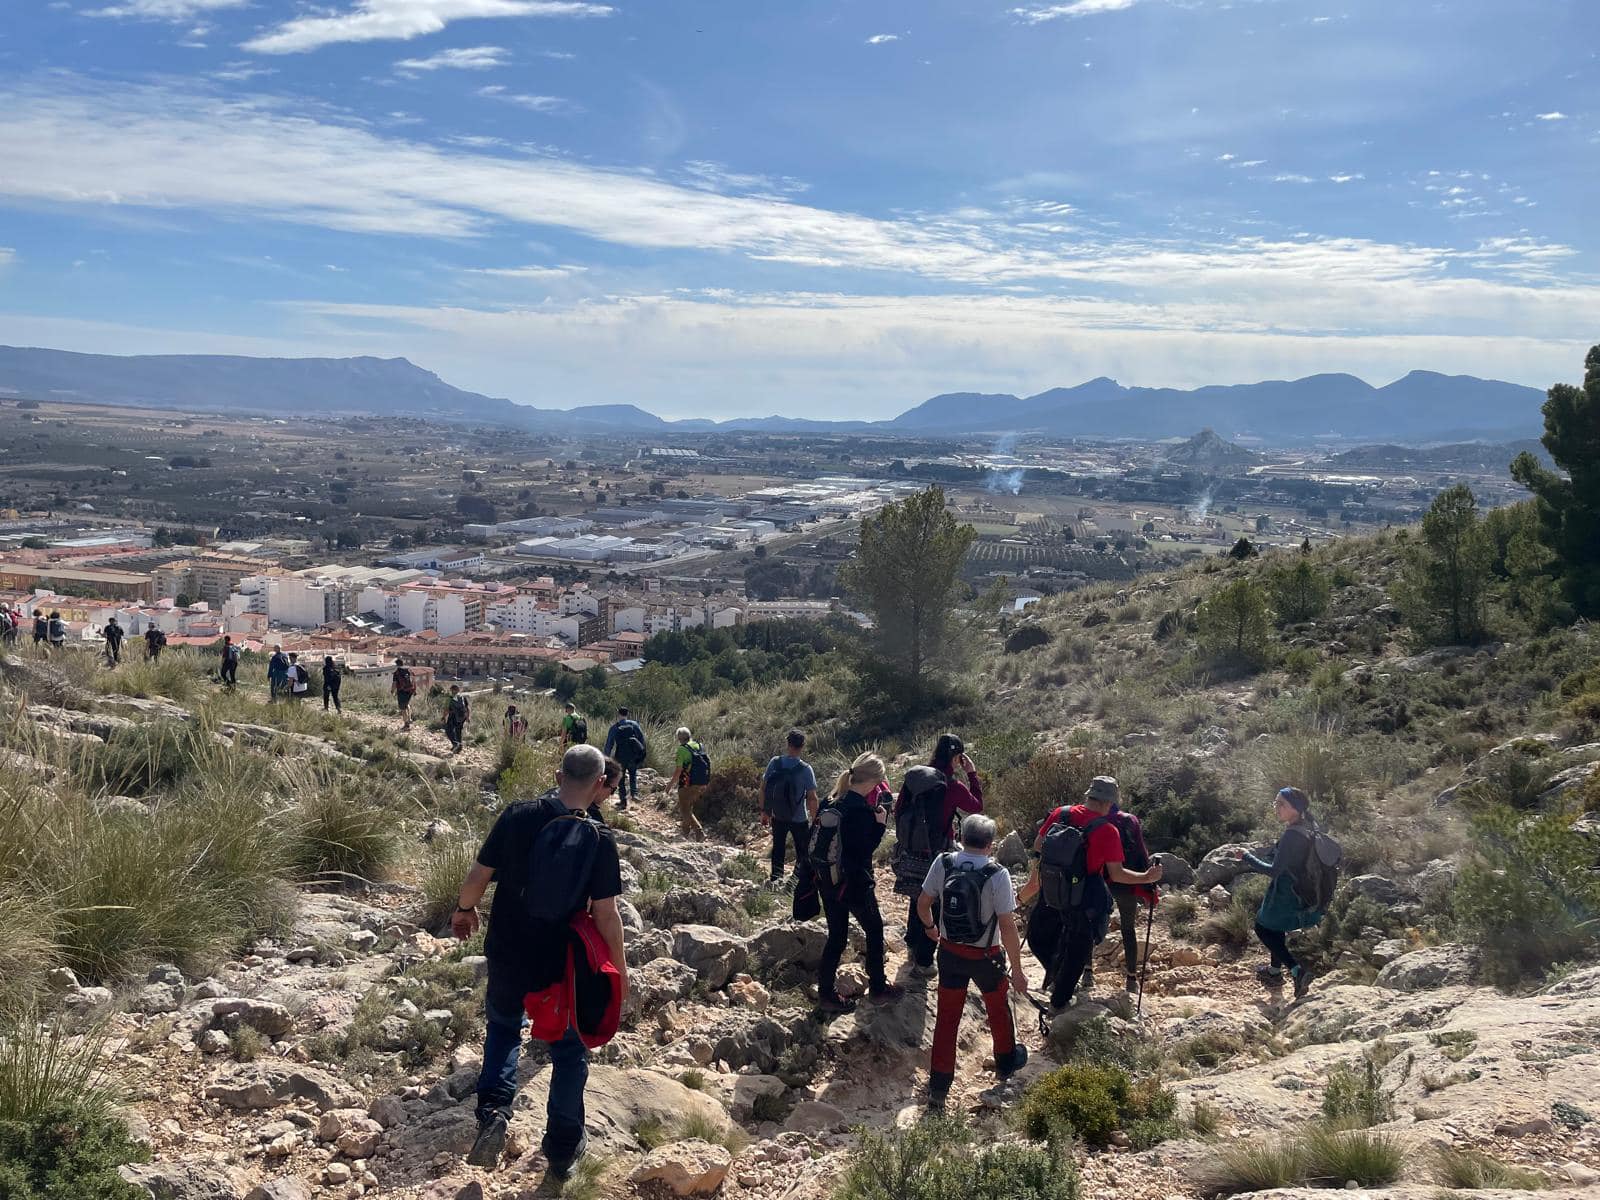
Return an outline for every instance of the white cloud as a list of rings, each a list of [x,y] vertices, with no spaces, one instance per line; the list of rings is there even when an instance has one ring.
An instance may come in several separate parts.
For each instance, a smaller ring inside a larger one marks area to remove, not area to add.
[[[1124,10],[1133,7],[1139,0],[1071,0],[1071,2],[1031,8],[1012,8],[1010,14],[1028,24],[1038,24],[1065,18],[1074,18]]]
[[[123,0],[103,8],[90,10],[85,15],[97,17],[146,19],[179,22],[189,21],[202,14],[246,6],[251,0]]]
[[[424,58],[403,59],[394,64],[398,72],[409,74],[434,71],[441,69],[486,70],[505,66],[508,60],[508,50],[497,46],[480,46],[476,47],[447,49]]]
[[[877,45],[889,43],[899,40],[899,35],[893,34],[879,34],[868,37],[865,44],[872,45]]]
[[[275,74],[275,68],[264,67],[246,62],[228,62],[222,67],[209,73],[209,77],[215,80],[230,82],[244,82],[254,78]]]
[[[1537,119],[1543,121],[1559,121],[1568,119],[1567,114],[1559,111],[1552,111],[1552,112],[1537,114]]]
[[[14,262],[17,256],[15,249],[8,247],[0,246],[0,268],[4,268]]]
[[[503,85],[491,85],[478,89],[479,96],[518,106],[535,112],[550,113],[577,110],[578,106],[565,99],[558,97],[509,92]]]
[[[581,0],[359,0],[355,8],[341,14],[305,16],[292,19],[244,43],[245,49],[268,54],[305,53],[331,44],[380,40],[405,40],[442,31],[452,21],[466,19],[537,17],[584,17],[607,16],[614,11],[610,6]]]
[[[506,268],[477,268],[469,270],[469,274],[525,280],[541,280],[567,278],[587,270],[583,265],[565,264],[558,266],[539,266],[535,265]]]

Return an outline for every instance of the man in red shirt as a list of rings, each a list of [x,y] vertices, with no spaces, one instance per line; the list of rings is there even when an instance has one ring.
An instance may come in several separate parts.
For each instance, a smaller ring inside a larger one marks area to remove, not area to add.
[[[1074,827],[1088,829],[1085,847],[1085,879],[1082,903],[1059,914],[1063,942],[1054,955],[1060,967],[1053,975],[1051,1005],[1058,1009],[1067,1007],[1096,945],[1108,928],[1112,899],[1106,880],[1129,885],[1155,884],[1163,875],[1159,862],[1139,873],[1125,868],[1121,838],[1116,824],[1108,816],[1120,797],[1116,779],[1104,775],[1092,781],[1082,804],[1055,809],[1043,824],[1033,849],[1037,857],[1051,829],[1064,817]],[[1039,863],[1036,857],[1029,879],[1017,895],[1020,905],[1030,902],[1040,891]]]

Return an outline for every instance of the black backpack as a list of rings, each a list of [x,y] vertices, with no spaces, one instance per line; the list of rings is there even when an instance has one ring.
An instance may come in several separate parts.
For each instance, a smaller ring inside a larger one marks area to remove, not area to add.
[[[1300,872],[1290,880],[1296,896],[1307,911],[1325,912],[1332,900],[1339,880],[1342,863],[1342,848],[1334,839],[1319,829],[1311,829],[1302,831],[1312,841]]]
[[[898,813],[896,817],[895,889],[898,894],[918,894],[935,857],[949,849],[949,827],[942,828],[947,779],[943,773],[928,765],[908,769],[902,788]],[[915,887],[915,893],[903,889]]]
[[[709,784],[711,774],[711,761],[703,746],[697,743],[690,743],[691,759],[688,771],[688,784],[692,786]]]
[[[1003,868],[993,861],[981,867],[957,866],[955,853],[946,853],[942,858],[944,873],[940,897],[940,916],[945,937],[954,942],[975,946],[987,946],[992,938],[998,921],[998,915],[993,913],[987,922],[982,916],[983,899],[991,878]]]
[[[1071,824],[1067,811],[1063,809],[1044,840],[1040,853],[1040,872],[1041,894],[1044,903],[1059,911],[1082,908],[1089,897],[1087,858],[1088,841],[1093,831],[1109,822],[1109,817],[1097,817],[1081,827]]]
[[[535,924],[565,925],[576,912],[586,908],[589,900],[590,879],[602,836],[599,826],[581,812],[567,812],[551,818],[535,836],[530,850],[522,900],[524,914]]]
[[[1141,851],[1139,840],[1134,836],[1131,821],[1125,821],[1120,818],[1128,814],[1119,813],[1111,818],[1117,827],[1123,850],[1124,865],[1130,872],[1143,872],[1149,868],[1150,862],[1147,854]]]
[[[642,730],[636,723],[630,720],[620,727],[615,745],[617,759],[623,766],[635,767],[643,763],[647,756],[647,749]]]
[[[851,800],[853,793],[839,800],[830,800],[822,804],[811,826],[807,854],[810,870],[819,888],[830,887],[836,891],[843,884],[842,855],[842,821],[844,813],[843,805]],[[858,796],[854,796],[856,804],[865,804]]]
[[[395,691],[401,695],[409,695],[414,693],[415,689],[412,673],[408,668],[399,667],[394,672],[393,679]]]
[[[586,719],[580,716],[574,716],[571,730],[571,744],[586,744],[588,740],[588,729]]]

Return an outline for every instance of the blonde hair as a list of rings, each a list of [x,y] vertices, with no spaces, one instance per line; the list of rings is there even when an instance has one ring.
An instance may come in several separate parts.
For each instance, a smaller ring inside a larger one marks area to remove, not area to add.
[[[875,754],[868,752],[857,757],[848,769],[840,773],[837,779],[833,793],[833,799],[842,798],[854,785],[877,783],[886,779],[887,773],[883,760]]]

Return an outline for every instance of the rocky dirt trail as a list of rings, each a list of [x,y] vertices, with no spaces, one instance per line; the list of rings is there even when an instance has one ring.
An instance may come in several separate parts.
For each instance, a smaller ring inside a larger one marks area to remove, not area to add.
[[[53,976],[66,1009],[109,1021],[108,1062],[128,1088],[133,1125],[152,1150],[152,1163],[124,1170],[160,1200],[292,1200],[309,1197],[469,1200],[557,1195],[538,1150],[546,1067],[539,1049],[529,1050],[506,1164],[490,1174],[463,1165],[472,1136],[482,961],[415,923],[415,889],[398,882],[347,893],[304,891],[293,930],[196,979],[169,965],[118,991],[82,986],[65,970]],[[1204,1171],[1231,1141],[1298,1128],[1316,1117],[1334,1065],[1375,1063],[1410,1161],[1405,1182],[1380,1193],[1397,1200],[1438,1195],[1426,1167],[1435,1146],[1477,1149],[1546,1174],[1552,1196],[1600,1195],[1600,967],[1572,972],[1534,993],[1507,995],[1477,984],[1472,948],[1366,940],[1300,1003],[1263,989],[1252,974],[1257,959],[1175,937],[1164,911],[1156,923],[1141,1014],[1121,987],[1120,941],[1112,935],[1099,950],[1099,985],[1042,1036],[1033,1009],[1017,1002],[1018,1025],[1033,1054],[1022,1083],[1048,1072],[1081,1027],[1157,1052],[1184,1118],[1204,1107],[1216,1132],[1184,1135],[1141,1152],[1124,1146],[1078,1155],[1087,1195],[1149,1200],[1197,1195]],[[682,839],[663,780],[643,772],[644,796],[619,824],[633,988],[621,1033],[592,1063],[587,1108],[598,1176],[568,1187],[574,1197],[719,1195],[747,1200],[823,1200],[831,1191],[859,1125],[884,1128],[917,1120],[933,1020],[934,989],[905,973],[904,903],[880,880],[892,972],[908,989],[902,1001],[820,1022],[807,994],[824,937],[821,923],[788,921],[789,890],[766,882],[766,838],[754,823],[743,845]],[[996,1137],[1010,1137],[1005,1108],[1017,1089],[994,1093],[984,1010],[969,996],[952,1107]],[[34,707],[28,717],[57,737],[105,739],[125,720],[176,714],[164,703],[111,701],[95,709]],[[1449,886],[1453,865],[1436,861],[1405,878],[1349,880],[1399,912],[1415,907],[1426,888]],[[1202,909],[1229,904],[1225,848],[1198,865],[1189,891]],[[864,991],[858,934],[841,976],[841,991]],[[332,744],[296,734],[295,753],[326,757]],[[470,747],[460,769],[488,771],[492,752]],[[1025,861],[1013,839],[1001,859],[1019,873]]]

